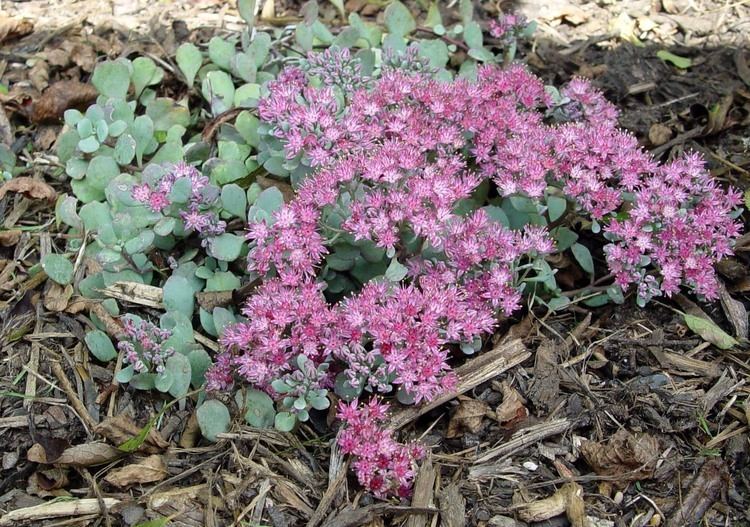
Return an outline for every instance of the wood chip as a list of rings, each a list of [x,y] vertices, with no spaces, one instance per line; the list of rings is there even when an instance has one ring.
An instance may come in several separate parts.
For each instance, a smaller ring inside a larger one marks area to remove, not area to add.
[[[84,499],[67,501],[55,501],[31,507],[22,508],[9,512],[0,518],[0,527],[12,526],[19,522],[34,521],[40,521],[44,519],[99,514],[103,513],[102,506],[107,510],[111,509],[116,505],[120,503],[120,500],[112,498],[88,498]]]

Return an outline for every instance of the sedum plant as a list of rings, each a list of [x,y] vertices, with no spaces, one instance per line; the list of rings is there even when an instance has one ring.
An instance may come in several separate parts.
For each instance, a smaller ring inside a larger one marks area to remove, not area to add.
[[[214,37],[202,48],[188,42],[177,49],[175,72],[165,72],[148,58],[102,62],[91,79],[101,96],[85,113],[69,111],[57,151],[74,193],[57,201],[57,220],[70,228],[69,252],[84,250],[86,274],[77,284],[83,295],[98,298],[103,288],[122,280],[162,286],[164,313],[157,324],[125,314],[118,346],[124,366],[116,378],[132,387],[183,397],[193,388],[206,388],[198,399],[197,418],[205,437],[212,441],[231,424],[228,400],[250,426],[291,431],[338,400],[341,451],[353,455],[358,481],[377,496],[407,495],[422,448],[398,442],[384,426],[389,403],[420,404],[456,387],[453,357],[480,352],[500,320],[536,303],[562,310],[570,301],[557,282],[553,263],[562,253],[576,262],[592,285],[601,260],[611,276],[606,285],[584,289],[582,300],[590,305],[622,301],[632,289],[639,304],[686,288],[705,300],[717,298],[718,284],[712,264],[729,253],[738,234],[739,193],[718,188],[694,153],[661,165],[638,147],[636,139],[617,128],[617,110],[585,81],[577,79],[559,89],[545,85],[514,59],[518,43],[534,26],[512,14],[484,26],[474,19],[470,0],[460,2],[461,21],[445,25],[435,2],[419,24],[399,0],[388,4],[383,28],[350,14],[349,26],[334,33],[318,20],[314,1],[304,7],[304,20],[293,29],[258,30],[252,27],[252,9],[242,0],[239,6],[250,26],[235,38]],[[96,316],[86,342],[100,361],[114,360],[117,353]],[[252,290],[242,305],[196,306],[197,294]],[[179,102],[160,96],[159,83],[168,75],[178,76],[188,88]],[[66,283],[73,278],[72,258],[63,255],[47,264]],[[195,341],[196,330],[218,338],[221,349],[213,358]]]

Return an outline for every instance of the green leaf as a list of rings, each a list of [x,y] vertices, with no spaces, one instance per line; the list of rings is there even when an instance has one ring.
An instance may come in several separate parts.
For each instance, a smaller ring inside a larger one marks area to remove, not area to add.
[[[419,51],[420,55],[428,59],[430,67],[435,68],[444,68],[448,62],[450,55],[447,45],[441,39],[434,39],[432,40],[424,40],[419,43]]]
[[[163,406],[159,412],[150,419],[144,427],[140,430],[138,434],[124,442],[117,447],[120,451],[127,453],[132,453],[139,449],[145,441],[154,425],[171,405],[168,403]]]
[[[273,427],[276,413],[273,400],[264,392],[257,390],[249,390],[243,395],[242,391],[235,394],[235,401],[240,409],[246,409],[244,416],[245,421],[251,426],[257,428],[268,428]]]
[[[86,138],[79,141],[77,147],[84,153],[90,154],[98,150],[100,145],[99,141],[94,136],[90,136]]]
[[[142,231],[136,236],[127,241],[124,245],[125,251],[129,254],[134,254],[144,252],[150,247],[154,241],[155,235],[153,230],[148,229]]]
[[[127,65],[122,61],[106,61],[97,65],[92,76],[91,81],[99,93],[109,98],[125,99],[130,83],[130,71]]]
[[[224,233],[219,236],[208,239],[208,251],[209,255],[226,262],[231,262],[235,260],[240,256],[244,241],[243,237],[228,233]]]
[[[331,4],[333,4],[336,8],[337,9],[342,20],[346,21],[346,12],[345,12],[343,0],[329,0]]]
[[[343,371],[336,376],[334,384],[334,391],[339,397],[345,401],[350,402],[356,399],[362,392],[361,382],[359,387],[356,388],[351,386],[348,376]]]
[[[265,218],[271,218],[272,214],[283,207],[283,195],[279,189],[275,187],[269,187],[261,192],[248,211],[248,222],[253,223]]]
[[[230,76],[226,73],[222,71],[212,71],[207,73],[202,85],[202,93],[205,99],[210,103],[212,114],[217,115],[231,108],[233,104],[235,91],[234,84]]]
[[[290,432],[294,427],[296,423],[296,419],[295,415],[289,412],[281,412],[275,415],[274,425],[276,429],[282,432]]]
[[[221,68],[228,71],[230,68],[231,60],[235,53],[235,45],[215,35],[209,42],[208,47],[208,52],[210,60]]]
[[[192,378],[191,363],[187,357],[180,353],[175,353],[167,359],[165,366],[165,370],[171,373],[173,381],[169,389],[169,394],[176,398],[182,397],[188,393]]]
[[[695,333],[708,342],[720,349],[727,350],[739,345],[738,341],[728,334],[713,322],[704,318],[690,314],[684,313],[683,317],[687,326]]]
[[[199,426],[204,437],[210,441],[215,442],[218,434],[226,432],[229,428],[230,418],[230,413],[226,406],[218,400],[213,399],[204,402],[198,409],[196,413]]]
[[[122,166],[130,164],[135,156],[136,152],[136,141],[131,134],[125,134],[119,136],[115,145],[113,158],[118,164]]]
[[[248,111],[243,111],[238,116],[235,122],[235,127],[247,144],[257,148],[259,142],[258,127],[260,123],[258,118]]]
[[[187,279],[181,276],[176,275],[172,275],[166,281],[163,288],[163,301],[167,311],[175,311],[182,313],[188,317],[192,317],[194,306],[194,292]]]
[[[222,208],[233,215],[244,219],[247,208],[247,199],[244,190],[236,184],[229,184],[222,187],[221,198]]]
[[[465,26],[473,19],[474,11],[473,4],[473,0],[460,0],[459,10],[462,18],[462,22]]]
[[[478,22],[472,20],[467,23],[464,28],[463,36],[465,42],[469,48],[482,48],[483,44],[483,37],[482,30]]]
[[[248,25],[248,29],[252,29],[254,25],[255,19],[256,0],[238,0],[237,4],[237,8],[240,15],[246,23]]]
[[[178,125],[187,128],[190,124],[190,114],[187,108],[179,104],[172,99],[163,97],[152,99],[146,106],[146,115],[153,121],[153,128],[155,132],[168,132],[173,126]]]
[[[221,307],[217,307],[213,309],[212,315],[215,329],[217,334],[221,335],[224,328],[229,325],[236,323],[236,318],[233,313],[229,310]]]
[[[305,51],[311,51],[313,46],[313,42],[314,38],[312,30],[309,25],[303,24],[297,24],[295,31],[295,39],[298,45]]]
[[[425,26],[433,29],[437,26],[443,23],[441,15],[437,0],[430,3],[424,24]]]
[[[176,61],[181,71],[186,78],[186,82],[189,87],[192,87],[197,73],[202,65],[203,57],[199,49],[193,43],[184,43],[177,49],[176,56]]]
[[[131,78],[135,91],[135,97],[138,98],[146,87],[156,84],[163,78],[163,70],[157,66],[151,58],[142,56],[133,60],[132,64],[133,70]]]
[[[563,251],[571,247],[578,239],[578,235],[570,229],[563,226],[555,228],[552,232],[552,236],[556,243],[556,247],[558,251]]]
[[[197,388],[203,385],[205,381],[205,374],[211,365],[212,363],[210,356],[203,348],[191,350],[187,356],[190,363],[191,373],[191,384],[196,388]]]
[[[57,226],[59,226],[61,222],[75,229],[82,229],[83,223],[77,212],[77,200],[75,197],[64,194],[57,199],[55,210]]]
[[[154,385],[156,389],[160,392],[165,393],[169,391],[174,381],[174,378],[170,371],[165,371],[160,374],[157,374],[154,379]]]
[[[546,201],[548,209],[549,219],[553,222],[560,218],[566,212],[567,204],[567,200],[564,198],[556,196],[548,196]]]
[[[231,272],[229,271],[224,272],[220,271],[216,271],[209,279],[207,279],[205,291],[207,292],[216,291],[231,291],[239,288],[241,285],[240,279]]]
[[[87,333],[85,337],[85,342],[91,353],[101,362],[107,362],[117,357],[117,353],[108,335],[102,331],[98,330],[94,330]]]
[[[134,367],[131,363],[131,365],[121,369],[114,377],[117,382],[123,384],[128,383],[132,378],[134,374]]]
[[[41,264],[43,269],[49,278],[61,285],[67,285],[72,281],[74,268],[69,259],[62,255],[50,253],[43,258]]]
[[[692,59],[676,55],[666,50],[659,50],[656,54],[658,58],[664,61],[672,64],[676,67],[680,69],[686,69],[692,66]]]
[[[154,124],[151,118],[147,115],[141,115],[136,117],[131,128],[131,133],[136,143],[136,148],[135,152],[138,165],[141,166],[142,162],[142,158],[153,138],[154,130]]]
[[[260,84],[249,83],[243,85],[236,89],[233,101],[235,107],[253,107],[257,105],[257,102],[260,97]]]
[[[407,274],[408,270],[406,266],[403,265],[394,257],[385,272],[386,279],[392,282],[399,282],[405,278]]]
[[[579,243],[575,243],[571,248],[571,250],[576,260],[579,264],[583,270],[590,274],[594,274],[594,265],[592,257],[590,252],[588,248],[583,245]]]
[[[135,389],[140,390],[146,391],[151,390],[155,388],[155,383],[156,375],[152,373],[140,373],[133,376],[129,382],[129,386]]]
[[[395,0],[389,4],[384,13],[384,21],[387,28],[390,33],[399,37],[404,37],[416,29],[416,23],[408,8],[400,0]]]
[[[104,156],[95,156],[90,162],[86,171],[86,177],[89,184],[94,188],[98,190],[104,190],[110,182],[120,174],[120,169],[117,163],[112,157]]]

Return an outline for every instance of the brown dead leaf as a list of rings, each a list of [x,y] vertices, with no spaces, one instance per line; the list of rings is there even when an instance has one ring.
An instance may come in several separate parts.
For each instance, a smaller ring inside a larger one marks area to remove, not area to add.
[[[520,505],[518,512],[520,519],[528,523],[537,522],[542,522],[559,515],[565,513],[570,523],[574,527],[584,527],[587,525],[585,512],[585,505],[583,499],[583,490],[581,486],[574,482],[568,482],[550,497]]]
[[[53,463],[58,464],[80,466],[94,466],[108,463],[122,456],[123,452],[112,446],[105,443],[97,442],[74,446],[67,449]]]
[[[83,70],[89,73],[92,72],[97,62],[97,56],[95,51],[92,46],[82,43],[75,43],[70,50],[70,59]]]
[[[11,247],[16,245],[19,241],[21,237],[22,231],[15,229],[10,230],[6,230],[0,231],[0,245],[7,247]]]
[[[43,151],[51,149],[60,134],[60,125],[39,125],[34,136],[34,145],[37,150]]]
[[[33,31],[34,24],[28,19],[15,18],[4,16],[0,16],[0,42],[4,42],[20,38],[29,34]]]
[[[56,198],[56,193],[54,189],[42,180],[36,179],[29,177],[17,177],[5,182],[0,188],[0,200],[9,192],[17,192],[22,193],[28,197],[34,199],[45,199],[50,202],[54,202]]]
[[[30,494],[42,497],[69,495],[67,491],[62,490],[69,484],[68,469],[60,468],[51,468],[43,470],[37,470],[29,479],[26,491]]]
[[[582,455],[597,474],[609,476],[616,476],[618,481],[624,484],[634,480],[652,478],[660,452],[658,439],[646,433],[633,434],[623,429],[616,432],[606,444],[592,441],[584,440],[580,448]]]
[[[532,403],[534,407],[545,411],[550,410],[556,405],[560,395],[559,389],[560,379],[557,360],[558,354],[558,350],[556,345],[551,339],[545,339],[538,347],[535,357],[534,373],[533,380],[527,392],[527,396]]]
[[[525,406],[526,402],[517,390],[512,387],[506,382],[501,382],[500,387],[503,398],[502,403],[496,408],[495,415],[498,422],[505,428],[513,428],[521,421],[525,420],[529,416],[529,411]]]
[[[53,48],[55,49],[45,50],[43,55],[45,59],[50,65],[58,67],[66,67],[70,62],[70,55],[68,51],[60,48]]]
[[[45,91],[49,84],[49,64],[43,59],[40,58],[35,60],[32,67],[28,70],[28,79],[33,88],[39,92]]]
[[[167,474],[167,467],[162,456],[156,455],[140,459],[136,462],[110,472],[105,476],[104,480],[109,483],[117,487],[122,488],[137,484],[142,484],[155,482],[164,479]]]
[[[720,280],[720,300],[725,314],[732,325],[737,339],[744,340],[748,338],[748,313],[742,302],[731,297],[725,285]]]
[[[201,434],[199,425],[195,411],[191,415],[184,429],[179,441],[179,446],[182,448],[191,448],[195,446],[200,438]]]
[[[31,462],[46,464],[54,462],[61,455],[63,451],[69,447],[69,443],[65,438],[49,437],[40,435],[36,437],[37,442],[30,447],[27,451],[27,459]]]
[[[135,423],[131,418],[122,414],[107,419],[97,425],[94,432],[103,436],[114,444],[118,445],[138,435],[142,428]],[[170,445],[163,438],[158,431],[152,428],[144,442],[138,450],[140,452],[154,454],[164,450]]]
[[[460,397],[460,404],[452,416],[449,422],[446,437],[451,438],[461,437],[464,432],[474,433],[478,432],[482,425],[485,416],[491,411],[489,405],[485,402],[465,397]]]
[[[63,312],[68,306],[69,301],[74,291],[73,285],[69,284],[63,287],[63,286],[54,282],[48,282],[50,284],[44,295],[44,305],[50,312]]]
[[[92,85],[82,83],[76,80],[64,80],[55,83],[44,91],[42,95],[34,104],[31,118],[34,123],[57,122],[62,118],[65,111],[72,108],[84,109],[96,100],[98,93]]]

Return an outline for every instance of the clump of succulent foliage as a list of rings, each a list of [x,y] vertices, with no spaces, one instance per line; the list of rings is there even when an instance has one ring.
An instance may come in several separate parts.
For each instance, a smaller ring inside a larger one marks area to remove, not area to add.
[[[583,290],[581,301],[593,306],[622,301],[631,290],[639,303],[686,288],[705,300],[717,298],[718,286],[712,264],[729,253],[738,233],[739,193],[719,188],[693,153],[660,165],[616,125],[618,111],[584,80],[575,80],[559,90],[545,85],[514,60],[516,42],[531,28],[514,14],[490,23],[486,34],[467,1],[461,2],[461,22],[445,27],[435,2],[419,26],[405,6],[396,0],[386,8],[384,29],[351,14],[348,26],[333,33],[317,19],[317,5],[308,2],[304,19],[293,31],[252,29],[252,2],[240,2],[240,10],[251,26],[234,40],[215,37],[203,49],[188,43],[177,49],[175,71],[189,86],[182,101],[159,97],[159,84],[168,73],[147,57],[102,62],[91,80],[102,95],[85,113],[70,110],[57,150],[75,194],[58,200],[57,219],[70,227],[69,252],[82,251],[87,272],[77,286],[86,297],[101,298],[103,288],[124,280],[162,287],[165,312],[157,323],[125,314],[118,346],[124,362],[117,381],[182,397],[201,386],[197,416],[205,436],[212,441],[230,425],[229,400],[250,425],[289,431],[338,399],[337,415],[344,425],[338,439],[343,452],[353,455],[358,481],[378,497],[407,494],[422,450],[416,445],[401,445],[384,426],[389,398],[409,405],[431,400],[456,386],[451,356],[479,352],[501,318],[534,304],[562,310],[571,300],[557,284],[551,263],[559,253],[569,254],[594,284],[596,275],[605,285]],[[206,309],[195,304],[198,293],[235,291],[251,283],[256,285],[242,304]],[[89,333],[88,345],[99,360],[111,360],[118,354],[101,327]],[[212,358],[195,339],[195,331],[219,338],[220,351]],[[599,243],[608,272],[598,272],[591,250]],[[72,264],[65,257],[67,281],[73,278]]]

